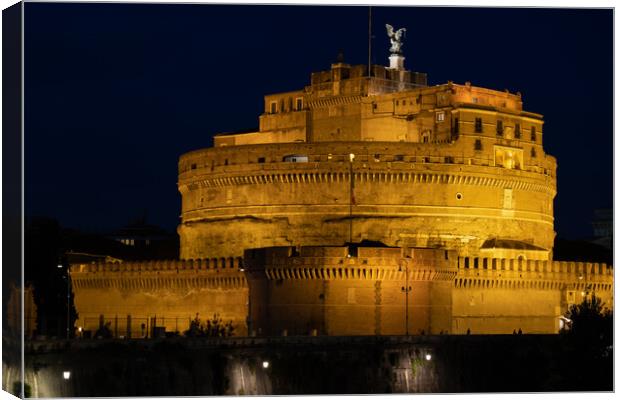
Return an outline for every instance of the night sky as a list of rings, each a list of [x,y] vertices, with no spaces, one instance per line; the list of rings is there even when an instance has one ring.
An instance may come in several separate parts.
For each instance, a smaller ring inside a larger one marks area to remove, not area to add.
[[[57,218],[62,225],[91,231],[115,230],[147,212],[149,222],[174,231],[180,212],[180,197],[176,189],[178,156],[186,151],[212,146],[212,134],[257,127],[264,94],[296,90],[308,84],[311,71],[327,70],[342,48],[347,63],[367,64],[368,7],[164,5],[144,4],[25,4],[25,202],[27,216],[42,215]],[[613,184],[613,21],[612,10],[373,7],[373,62],[386,65],[389,45],[384,28],[385,23],[408,28],[404,51],[407,69],[429,73],[429,84],[471,81],[473,85],[522,93],[525,110],[545,115],[544,150],[558,159],[558,195],[555,201],[556,230],[561,238],[589,237],[594,208],[612,208]]]

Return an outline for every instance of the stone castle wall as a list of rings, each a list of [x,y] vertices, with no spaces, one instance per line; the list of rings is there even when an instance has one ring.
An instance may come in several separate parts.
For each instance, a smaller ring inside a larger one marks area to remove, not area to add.
[[[283,330],[299,333],[316,330],[319,334],[342,335],[405,334],[405,281],[409,273],[409,333],[418,334],[422,332],[433,334],[445,333],[462,334],[469,332],[489,334],[508,334],[520,329],[527,333],[558,333],[561,318],[571,304],[580,303],[586,295],[594,293],[609,307],[613,307],[613,269],[603,264],[503,259],[456,257],[454,252],[431,249],[411,249],[401,255],[401,249],[360,248],[356,257],[347,257],[347,247],[333,248],[324,254],[313,254],[302,247],[302,253],[294,256],[288,248],[253,250],[245,257],[250,285],[251,313],[255,328],[278,334]]]
[[[93,333],[108,321],[115,336],[138,337],[151,336],[153,326],[164,327],[167,332],[184,332],[197,312],[203,322],[217,312],[224,321],[233,321],[236,335],[383,335],[452,333],[507,334],[520,329],[525,333],[558,333],[561,318],[571,304],[580,303],[584,297],[594,293],[609,307],[613,307],[613,269],[605,264],[570,262],[458,257],[456,251],[429,249],[322,247],[278,247],[245,251],[245,259],[218,259],[73,265],[70,271],[78,316],[76,326]]]
[[[442,247],[458,250],[461,255],[476,255],[485,239],[499,237],[525,241],[550,251],[554,239],[552,206],[555,193],[555,159],[530,159],[521,169],[507,169],[496,164],[493,156],[481,156],[452,145],[426,145],[410,143],[377,143],[341,142],[332,143],[259,145],[199,150],[182,156],[180,161],[179,189],[182,195],[182,222],[179,228],[182,258],[198,258],[208,256],[241,256],[244,249],[274,246],[305,245],[341,245],[349,241],[374,240],[391,246]],[[293,155],[307,157],[307,162],[289,162],[286,157]],[[349,154],[356,156],[351,163]]]
[[[70,272],[75,306],[79,316],[74,325],[94,334],[102,325],[108,323],[113,335],[136,338],[153,336],[153,327],[164,327],[167,332],[183,332],[188,329],[190,321],[198,315],[203,323],[217,313],[225,323],[232,320],[236,335],[247,335],[246,323],[248,290],[244,274],[239,271],[240,259],[220,258],[209,259],[86,264],[73,265]]]

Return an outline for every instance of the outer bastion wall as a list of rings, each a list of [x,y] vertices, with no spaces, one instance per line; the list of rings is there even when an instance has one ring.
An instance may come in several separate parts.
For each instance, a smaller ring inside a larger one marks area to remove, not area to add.
[[[448,252],[425,249],[416,249],[417,259],[401,259],[401,249],[358,248],[356,256],[348,257],[348,247],[301,247],[301,254],[292,256],[293,248],[281,247],[246,251],[245,264],[250,287],[250,304],[252,329],[262,334],[275,335],[286,334],[353,335],[379,335],[404,334],[406,330],[406,311],[409,311],[408,331],[413,334],[422,332],[437,334],[450,331],[451,285],[456,269],[445,256]],[[402,290],[406,281],[409,277],[409,294]]]
[[[562,326],[560,319],[571,305],[581,303],[585,297],[594,294],[602,300],[606,307],[613,308],[613,268],[605,264],[574,262],[465,257],[459,258],[457,275],[454,282],[452,315],[453,319],[452,332],[457,334],[469,331],[473,333],[510,333],[520,329],[526,333],[557,333]]]
[[[489,258],[457,257],[456,251],[433,249],[302,246],[247,250],[242,264],[241,258],[88,264],[73,265],[70,270],[75,304],[78,314],[75,326],[93,334],[106,323],[115,337],[152,337],[155,326],[168,332],[185,332],[197,312],[203,323],[217,313],[224,322],[232,321],[237,335],[391,335],[410,334],[470,333],[479,334],[509,334],[520,329],[525,333],[556,333],[560,328],[560,318],[572,304],[577,304],[592,293],[601,298],[607,307],[613,307],[613,269],[606,264]]]
[[[358,254],[348,257],[348,247],[302,247],[298,254],[292,247],[247,250],[245,259],[250,289],[250,309],[253,329],[276,336],[282,333],[344,335],[406,334],[406,312],[409,316],[409,334],[431,333],[474,334],[509,334],[520,330],[525,333],[557,333],[561,327],[560,320],[570,305],[580,303],[584,297],[594,293],[609,307],[613,307],[613,269],[604,264],[506,259],[456,257],[454,252],[432,249],[408,249],[405,253],[393,248],[358,248]],[[404,291],[411,286],[407,299]]]
[[[206,255],[239,255],[246,248],[288,245],[340,245],[348,241],[351,227],[353,241],[376,240],[392,246],[445,247],[458,249],[461,255],[475,255],[486,238],[500,237],[528,241],[542,248],[551,249],[554,240],[552,202],[555,195],[555,161],[551,158],[542,166],[534,165],[517,170],[498,167],[489,159],[459,156],[447,145],[445,153],[436,149],[426,155],[422,145],[340,143],[330,144],[259,146],[240,146],[225,152],[212,149],[189,153],[180,159],[179,189],[182,195],[182,223],[179,227],[182,258],[202,257]],[[283,160],[294,151],[307,158],[309,162],[287,162]],[[225,167],[208,166],[225,156]],[[349,154],[356,154],[351,163]],[[354,217],[351,225],[349,215]]]
[[[75,306],[78,313],[75,327],[94,334],[103,325],[107,324],[113,335],[134,338],[154,336],[153,327],[164,328],[166,332],[183,332],[189,328],[189,322],[198,315],[203,324],[217,313],[224,323],[232,321],[235,335],[247,335],[246,319],[248,288],[243,272],[239,271],[241,259],[221,258],[217,259],[157,261],[88,264],[72,265],[70,271]]]

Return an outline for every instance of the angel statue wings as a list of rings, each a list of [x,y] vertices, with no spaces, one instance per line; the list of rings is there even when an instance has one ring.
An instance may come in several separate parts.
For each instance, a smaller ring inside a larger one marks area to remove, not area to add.
[[[402,28],[395,31],[393,27],[389,24],[386,24],[387,34],[390,39],[391,44],[390,51],[393,54],[401,54],[401,48],[403,45],[403,41],[406,30],[406,28]]]

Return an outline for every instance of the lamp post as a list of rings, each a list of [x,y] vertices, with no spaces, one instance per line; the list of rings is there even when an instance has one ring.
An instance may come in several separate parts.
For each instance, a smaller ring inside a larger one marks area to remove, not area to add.
[[[353,165],[353,161],[355,157],[355,154],[351,153],[349,155],[349,171],[350,183],[349,192],[350,196],[349,207],[349,243],[352,243],[352,237],[353,221],[352,214],[354,199],[354,186]]]
[[[403,263],[405,268],[405,286],[401,286],[401,292],[405,292],[405,335],[408,336],[409,334],[409,315],[408,308],[409,300],[408,302],[409,293],[412,289],[408,282],[408,265],[409,263],[408,256],[407,256],[399,262],[399,272],[402,272]]]

